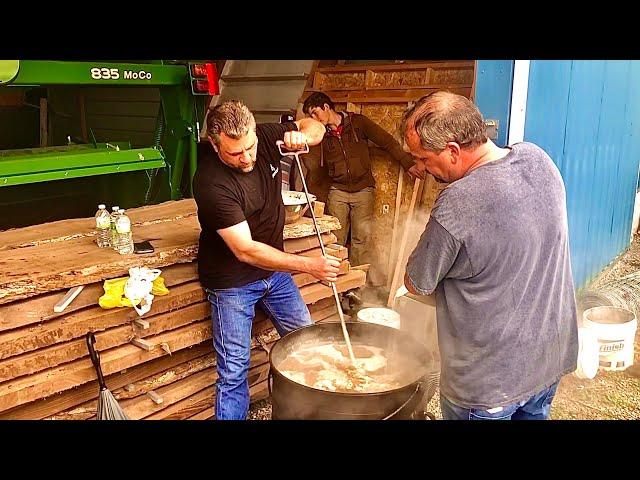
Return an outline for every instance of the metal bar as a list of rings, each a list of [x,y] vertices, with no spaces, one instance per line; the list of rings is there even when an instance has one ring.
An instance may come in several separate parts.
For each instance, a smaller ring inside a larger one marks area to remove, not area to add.
[[[0,176],[7,176],[70,169],[133,163],[134,164],[145,164],[150,161],[159,160],[164,161],[162,154],[159,150],[151,148],[124,150],[117,151],[111,150],[75,153],[31,156],[7,157],[0,160]]]
[[[307,201],[308,207],[311,212],[313,222],[316,234],[318,238],[323,257],[327,256],[325,248],[317,223],[314,210],[311,201],[304,176],[302,173],[303,171],[299,157],[299,153],[308,153],[309,149],[307,144],[306,150],[299,152],[285,152],[281,149],[284,142],[277,140],[276,144],[278,147],[280,154],[288,156],[294,156],[298,169]],[[336,287],[335,282],[331,282],[331,286],[339,315],[344,338],[346,343],[352,364],[356,366],[355,358],[347,328],[341,304]]]
[[[37,172],[11,176],[7,177],[0,176],[0,187],[20,185],[24,184],[76,178],[107,174],[122,173],[147,169],[158,168],[166,166],[163,160],[148,161],[135,163],[129,163],[117,165],[99,166],[44,172]]]
[[[93,62],[44,61],[25,60],[20,62],[18,75],[7,85],[130,85],[134,86],[145,85],[150,86],[173,85],[184,85],[188,75],[187,65],[168,65],[150,64],[118,63],[97,61]]]

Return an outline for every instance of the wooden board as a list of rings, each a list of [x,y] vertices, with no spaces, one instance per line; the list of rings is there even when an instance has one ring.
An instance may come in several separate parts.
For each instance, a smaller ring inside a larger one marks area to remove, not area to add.
[[[93,380],[75,388],[34,401],[0,413],[0,420],[13,419],[41,419],[96,398],[99,391],[98,380]],[[112,391],[116,391],[120,388],[161,372],[164,374],[167,369],[171,369],[181,364],[212,353],[212,346],[210,341],[205,341],[198,345],[178,351],[172,355],[153,359],[122,372],[116,372],[106,377],[105,381]]]
[[[284,250],[285,252],[294,254],[319,247],[319,243],[317,235],[313,234],[312,236],[288,239],[284,241]],[[326,233],[321,235],[324,246],[325,245],[337,242],[337,237],[332,233]]]
[[[304,273],[297,273],[292,275],[294,282],[299,288],[315,283],[320,282],[317,278],[310,274]],[[349,260],[344,260],[340,263],[338,275],[343,275],[349,272],[351,268]]]
[[[6,330],[49,320],[92,306],[97,306],[99,297],[104,294],[103,282],[97,282],[86,286],[74,301],[61,313],[53,313],[53,307],[60,296],[59,292],[48,293],[27,299],[7,304],[0,308],[0,332]],[[168,288],[198,279],[197,262],[170,265],[161,269],[165,284]],[[153,314],[153,307],[150,313]]]
[[[348,249],[342,246],[333,244],[325,246],[325,250],[327,254],[342,260],[348,258]],[[322,249],[319,247],[313,249],[301,252],[298,255],[310,257],[317,257],[322,256]]]
[[[308,237],[316,234],[314,228],[313,221],[311,218],[303,217],[297,221],[284,227],[284,237],[285,241],[294,238]],[[324,216],[317,218],[318,228],[321,234],[333,231],[340,230],[341,226],[337,218],[325,214]]]
[[[2,359],[83,336],[89,331],[98,332],[114,326],[118,326],[136,319],[138,315],[133,308],[119,307],[106,310],[98,306],[63,316],[59,318],[33,326],[22,327],[4,332],[0,334],[0,359]],[[152,316],[199,302],[206,299],[204,291],[198,282],[190,282],[171,289],[168,296],[155,296],[151,311],[143,317],[148,320]]]
[[[133,254],[121,255],[110,249],[100,249],[87,237],[49,244],[28,247],[0,252],[0,304],[6,303],[44,293],[79,285],[85,285],[106,279],[127,275],[129,267],[144,266],[152,268],[193,261],[196,257],[200,228],[196,217],[191,216],[171,222],[170,228],[165,223],[142,226],[134,231],[135,240],[153,240],[155,250],[153,254],[139,255]]]
[[[95,379],[96,374],[90,359],[86,358],[78,360],[31,375],[0,384],[0,411],[38,399],[88,382]],[[106,375],[135,366],[161,356],[168,355],[160,348],[156,348],[151,351],[144,351],[132,345],[124,345],[101,353],[102,372]],[[163,342],[168,344],[172,352],[195,345],[211,338],[211,320],[204,320],[178,329],[149,338],[154,345],[158,345]]]
[[[356,270],[351,270],[348,274],[338,277],[336,284],[337,292],[341,292],[359,287],[364,285],[366,281],[366,274],[364,271]],[[306,304],[313,303],[321,299],[334,296],[332,288],[318,283],[316,284],[309,285],[300,289]]]
[[[215,414],[214,405],[214,401],[215,399],[212,400],[212,405],[207,407],[203,410],[198,413],[187,418],[187,420],[208,420],[213,418]]]
[[[82,237],[94,237],[95,220],[92,216],[87,218],[68,219],[4,231],[0,231],[0,251],[49,243],[63,242]],[[196,215],[196,206],[193,198],[177,201],[170,201],[159,204],[127,209],[126,213],[131,220],[134,231],[139,226],[154,223],[161,223]]]
[[[209,318],[211,310],[209,302],[204,301],[174,311],[149,318],[149,329],[140,330],[129,324],[99,332],[95,335],[96,341],[95,348],[99,351],[104,351],[129,342],[134,337],[142,338],[169,331],[193,322]],[[30,374],[87,356],[88,352],[84,337],[67,342],[54,345],[9,358],[0,361],[0,383],[20,376]]]

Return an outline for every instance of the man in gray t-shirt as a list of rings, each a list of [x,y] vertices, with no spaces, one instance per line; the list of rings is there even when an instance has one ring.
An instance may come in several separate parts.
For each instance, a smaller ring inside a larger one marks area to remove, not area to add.
[[[405,282],[407,289],[416,294],[436,293],[438,336],[442,365],[440,388],[443,417],[447,419],[546,419],[560,378],[576,369],[578,346],[576,310],[570,262],[565,191],[560,173],[547,153],[532,143],[519,143],[507,148],[499,148],[486,137],[483,119],[477,108],[465,97],[446,92],[438,92],[422,98],[404,116],[401,128],[406,147],[420,166],[439,180],[449,183],[436,200],[429,222],[407,264]]]

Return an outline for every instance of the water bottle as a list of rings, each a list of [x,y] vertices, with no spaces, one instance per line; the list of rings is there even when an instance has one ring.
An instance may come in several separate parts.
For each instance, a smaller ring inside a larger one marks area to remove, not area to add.
[[[106,209],[104,204],[98,205],[98,210],[95,215],[96,227],[96,240],[98,247],[102,248],[111,247],[110,222],[110,216]]]
[[[119,214],[119,206],[113,206],[112,208],[112,212],[110,215],[110,235],[111,245],[115,250],[116,246],[116,227],[115,229],[116,220]]]
[[[119,211],[119,215],[116,220],[116,251],[121,254],[131,254],[134,250],[131,228],[131,223],[129,217],[125,214],[125,210],[121,209]]]

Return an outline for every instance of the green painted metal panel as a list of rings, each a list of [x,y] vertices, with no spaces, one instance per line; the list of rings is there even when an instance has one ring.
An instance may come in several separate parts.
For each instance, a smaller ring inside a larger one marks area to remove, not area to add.
[[[155,86],[186,85],[188,78],[187,66],[181,65],[167,65],[100,62],[34,61],[21,61],[19,73],[10,84],[15,85],[138,85]]]

